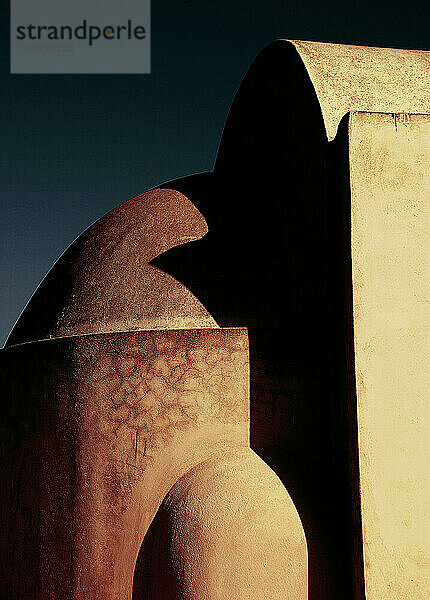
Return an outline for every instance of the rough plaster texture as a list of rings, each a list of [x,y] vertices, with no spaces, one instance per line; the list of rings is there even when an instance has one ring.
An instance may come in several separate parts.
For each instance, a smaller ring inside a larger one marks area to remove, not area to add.
[[[334,44],[317,42],[292,41],[302,59],[314,86],[320,103],[329,141],[334,139],[340,120],[346,113],[355,111],[370,112],[430,114],[430,97],[428,91],[430,87],[430,52],[420,51]]]
[[[293,572],[299,576],[303,591],[308,576],[303,528],[288,495],[272,471],[254,456],[235,451],[249,448],[249,364],[246,329],[203,329],[88,335],[24,344],[1,351],[1,389],[5,400],[1,416],[2,511],[1,528],[9,534],[1,537],[0,597],[14,600],[33,598],[40,600],[124,600],[148,596],[136,596],[142,574],[134,571],[137,557],[149,526],[168,491],[185,473],[205,460],[227,453],[231,460],[212,459],[231,475],[219,481],[219,494],[204,497],[205,483],[213,475],[203,466],[192,476],[197,495],[207,507],[200,515],[202,526],[208,527],[206,516],[216,520],[231,503],[237,507],[228,522],[218,522],[218,533],[225,527],[227,532],[215,552],[226,562],[235,560],[237,545],[243,548],[244,570],[264,569],[267,585],[273,576],[290,585],[292,569],[284,572],[285,560],[298,552]],[[265,533],[260,554],[245,555],[250,540],[257,541],[240,527],[250,515],[247,510],[267,521],[248,526]],[[268,546],[279,544],[283,554],[270,566],[256,565],[254,559],[265,560]],[[260,483],[258,498],[252,485],[248,490],[240,473]],[[182,565],[187,577],[194,577],[195,559]],[[171,595],[164,598],[222,597],[199,595],[198,587],[189,595]],[[203,554],[211,549],[202,547],[206,540],[196,538],[192,544]],[[306,598],[294,582],[294,600]],[[208,579],[220,577],[220,568],[205,573]],[[270,512],[279,500],[277,516],[271,525]],[[228,537],[235,517],[238,537]],[[246,588],[241,596],[236,588],[233,598],[249,598]],[[275,496],[262,497],[266,484]],[[283,504],[289,509],[283,518],[280,512]],[[151,553],[145,552],[144,562],[151,561]]]
[[[218,451],[249,446],[249,384],[247,338],[245,330],[202,330],[123,333],[76,337],[26,344],[1,351],[2,394],[4,399],[1,418],[2,512],[2,531],[9,531],[8,536],[1,536],[2,550],[0,596],[11,600],[28,598],[73,600],[84,599],[124,600],[131,598],[134,566],[145,533],[165,494],[187,470]]]
[[[350,119],[350,139],[352,206],[352,245],[355,345],[357,385],[362,509],[367,600],[424,600],[430,597],[430,521],[428,510],[430,491],[430,476],[428,464],[430,453],[428,424],[430,415],[428,397],[430,386],[429,375],[430,319],[428,299],[430,267],[430,219],[428,198],[430,193],[430,116],[410,115],[396,123],[391,115],[356,113]]]

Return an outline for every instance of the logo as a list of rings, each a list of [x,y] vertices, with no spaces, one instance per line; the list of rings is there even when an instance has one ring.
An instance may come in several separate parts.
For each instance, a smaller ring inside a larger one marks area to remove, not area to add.
[[[123,0],[115,2],[101,3],[97,0],[74,0],[74,2],[59,0],[11,0],[11,73],[67,73],[71,74],[88,73],[150,73],[150,0]]]
[[[82,25],[76,27],[72,27],[68,25],[54,26],[56,25],[20,25],[16,27],[16,40],[39,40],[43,39],[48,40],[62,40],[66,39],[87,40],[90,46],[97,40],[101,38],[108,40],[126,38],[130,40],[133,38],[141,40],[145,39],[146,33],[145,27],[140,25],[136,26],[132,25],[132,21],[129,19],[126,25],[110,26],[110,25],[102,27],[94,25],[88,25],[84,18]]]

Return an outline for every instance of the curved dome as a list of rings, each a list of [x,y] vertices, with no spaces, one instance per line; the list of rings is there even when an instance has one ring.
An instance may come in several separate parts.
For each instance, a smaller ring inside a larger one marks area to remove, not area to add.
[[[166,273],[149,264],[153,258],[172,247],[199,239],[207,233],[206,221],[188,198],[176,190],[155,189],[131,199],[112,210],[87,230],[74,242],[57,262],[42,282],[18,320],[7,342],[8,346],[30,341],[67,336],[118,331],[217,327],[216,323],[201,303],[185,286]]]

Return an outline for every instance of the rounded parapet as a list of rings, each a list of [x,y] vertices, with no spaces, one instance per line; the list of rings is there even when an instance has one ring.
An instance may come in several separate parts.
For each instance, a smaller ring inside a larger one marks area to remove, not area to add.
[[[301,58],[315,88],[322,111],[328,139],[332,140],[335,136],[342,117],[349,112],[370,112],[430,114],[430,52],[414,50],[383,48],[303,41],[291,41]]]
[[[60,258],[36,291],[15,326],[8,340],[7,345],[43,339],[85,334],[121,331],[217,327],[217,323],[192,293],[182,284],[150,264],[152,259],[172,247],[199,239],[207,233],[207,226],[204,218],[187,197],[174,190],[154,189],[129,200],[112,210],[81,235]]]

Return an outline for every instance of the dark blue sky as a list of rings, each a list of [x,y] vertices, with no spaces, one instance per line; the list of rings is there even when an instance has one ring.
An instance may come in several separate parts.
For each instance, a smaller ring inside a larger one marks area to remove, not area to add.
[[[0,346],[5,339],[36,286],[66,247],[87,227],[114,206],[156,185],[181,176],[212,169],[225,118],[236,90],[250,63],[262,48],[277,37],[381,46],[428,49],[430,40],[427,3],[373,2],[330,2],[274,0],[152,0],[152,73],[148,75],[9,75],[9,20],[8,3],[2,2],[1,47],[1,89],[0,93],[1,147],[0,177],[2,212],[0,240]]]

